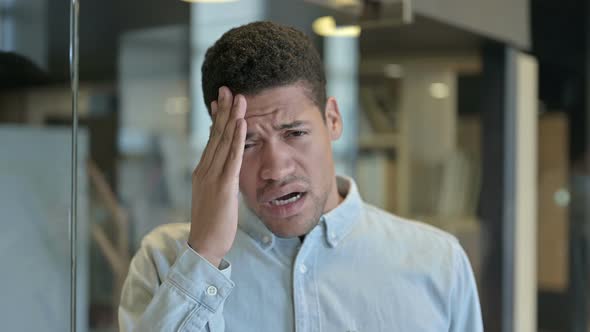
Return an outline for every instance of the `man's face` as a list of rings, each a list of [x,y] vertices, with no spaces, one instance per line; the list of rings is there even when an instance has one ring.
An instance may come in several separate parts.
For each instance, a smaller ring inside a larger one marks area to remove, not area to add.
[[[276,236],[283,237],[292,237],[307,234],[317,223],[323,213],[335,207],[340,202],[335,181],[334,164],[332,156],[331,141],[338,139],[342,130],[341,118],[334,98],[328,99],[325,109],[325,122],[319,109],[306,94],[305,87],[299,83],[287,86],[267,89],[256,95],[246,96],[247,104],[246,118],[247,126],[247,136],[240,177],[240,189],[249,209],[253,211]]]

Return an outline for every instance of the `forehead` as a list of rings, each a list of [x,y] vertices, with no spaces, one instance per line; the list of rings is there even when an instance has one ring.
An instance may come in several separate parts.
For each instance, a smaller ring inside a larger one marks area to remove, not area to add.
[[[285,121],[292,120],[301,116],[310,111],[320,112],[316,106],[306,93],[306,88],[300,84],[294,84],[285,86],[267,89],[257,94],[246,96],[247,104],[247,108],[245,118],[248,122],[269,121]]]

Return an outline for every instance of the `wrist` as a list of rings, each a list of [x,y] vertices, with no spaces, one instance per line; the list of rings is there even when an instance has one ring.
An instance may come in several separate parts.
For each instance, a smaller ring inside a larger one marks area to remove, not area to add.
[[[189,247],[199,255],[205,259],[214,266],[219,269],[220,266],[223,259],[223,256],[216,255],[211,253],[208,251],[198,248],[189,241],[187,243]]]
[[[220,269],[221,263],[223,259],[224,258],[221,258],[203,253],[201,253],[197,251],[199,254],[215,267],[215,268]]]

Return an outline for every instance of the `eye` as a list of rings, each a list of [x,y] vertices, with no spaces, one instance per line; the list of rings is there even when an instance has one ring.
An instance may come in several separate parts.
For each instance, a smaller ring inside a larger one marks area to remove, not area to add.
[[[244,145],[244,149],[246,150],[253,147],[255,144],[253,143],[247,143]]]
[[[287,137],[299,137],[303,136],[307,134],[307,132],[299,130],[295,131],[291,131],[287,132]]]

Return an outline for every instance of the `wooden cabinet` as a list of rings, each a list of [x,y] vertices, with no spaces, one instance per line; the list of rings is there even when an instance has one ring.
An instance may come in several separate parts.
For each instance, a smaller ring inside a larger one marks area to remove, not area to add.
[[[569,212],[568,207],[569,199],[568,180],[569,174],[568,151],[568,128],[566,115],[562,113],[548,113],[540,116],[538,131],[538,236],[537,240],[538,246],[538,285],[540,289],[563,292],[567,290],[569,275],[569,261],[568,257],[569,239]]]

